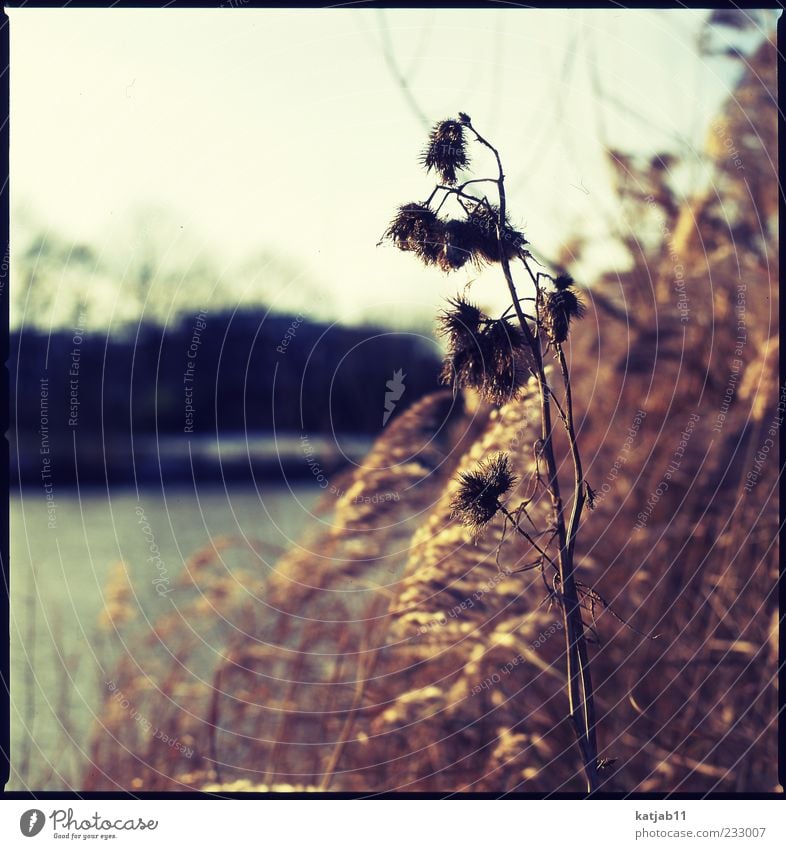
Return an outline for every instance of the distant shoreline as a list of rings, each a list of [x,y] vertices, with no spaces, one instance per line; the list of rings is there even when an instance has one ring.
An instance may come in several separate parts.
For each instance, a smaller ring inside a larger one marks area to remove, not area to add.
[[[313,465],[315,458],[324,472],[332,474],[360,461],[370,450],[374,439],[366,434],[308,435],[309,454],[304,453],[301,433],[266,434],[227,434],[164,435],[160,438],[147,434],[135,438],[133,442],[124,440],[107,443],[105,459],[102,446],[91,446],[91,453],[79,451],[76,456],[64,446],[51,452],[52,486],[71,488],[84,485],[126,485],[159,483],[172,484],[196,481],[201,484],[212,482],[258,483],[262,480],[282,483],[287,480],[307,481],[313,479]],[[18,443],[13,434],[10,439],[11,466],[10,481],[13,486],[33,490],[41,486],[39,460],[34,447]],[[23,462],[17,465],[17,454]]]

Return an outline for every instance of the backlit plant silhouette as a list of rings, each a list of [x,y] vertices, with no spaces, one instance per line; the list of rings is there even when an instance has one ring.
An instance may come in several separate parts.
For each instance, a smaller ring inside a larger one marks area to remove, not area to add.
[[[454,516],[479,535],[498,514],[538,555],[525,569],[540,571],[548,597],[562,609],[566,648],[569,715],[580,749],[588,790],[597,788],[599,767],[593,690],[582,607],[604,602],[593,590],[577,580],[574,555],[575,543],[585,505],[592,507],[593,492],[585,480],[576,434],[570,376],[563,348],[573,320],[582,316],[583,308],[570,276],[536,271],[525,237],[509,221],[503,166],[498,150],[475,129],[469,116],[460,112],[457,120],[442,120],[433,129],[421,161],[427,170],[435,172],[440,181],[426,201],[402,205],[384,235],[400,249],[412,253],[425,264],[450,272],[468,265],[499,263],[512,305],[498,318],[489,317],[462,296],[451,300],[439,319],[441,332],[447,337],[448,351],[441,378],[456,389],[475,389],[484,400],[497,406],[520,397],[531,378],[535,380],[540,406],[540,434],[533,436],[534,468],[528,497],[520,500],[509,496],[516,481],[504,452],[481,463],[475,471],[460,475],[459,489],[451,505]],[[469,165],[468,143],[473,141],[491,153],[496,162],[497,176],[461,180],[460,175]],[[557,418],[567,434],[567,460],[572,470],[572,495],[567,502],[562,496],[558,472],[561,465],[553,435]],[[552,507],[550,527],[536,527],[526,508],[545,491]],[[556,359],[562,383],[559,399],[547,380],[547,357]],[[532,286],[532,295],[521,298],[514,276],[514,263]],[[459,217],[449,217],[441,212],[451,200]]]

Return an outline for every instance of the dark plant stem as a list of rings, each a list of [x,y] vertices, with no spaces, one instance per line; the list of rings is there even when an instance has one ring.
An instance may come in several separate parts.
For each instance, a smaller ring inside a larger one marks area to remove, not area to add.
[[[585,487],[573,420],[572,399],[568,369],[560,346],[555,346],[565,386],[565,423],[574,471],[574,487],[571,516],[567,528],[554,450],[551,408],[551,391],[546,380],[538,326],[532,331],[522,310],[503,241],[507,218],[506,207],[505,177],[499,152],[470,125],[467,125],[478,141],[494,154],[498,168],[497,186],[499,198],[497,229],[500,263],[520,326],[535,361],[534,373],[538,384],[540,397],[542,453],[547,465],[548,475],[547,487],[551,501],[559,550],[557,560],[566,644],[567,675],[570,719],[580,748],[588,792],[592,792],[598,788],[598,759],[595,724],[594,695],[591,678],[585,630],[574,572],[574,543],[585,499]],[[522,260],[539,293],[538,280],[522,255]]]
[[[565,422],[574,470],[574,488],[572,509],[567,531],[565,569],[561,579],[566,580],[570,575],[571,597],[566,599],[573,619],[573,632],[581,685],[584,720],[582,724],[583,745],[581,750],[585,749],[585,767],[590,791],[594,790],[591,775],[597,783],[597,747],[595,725],[594,694],[583,622],[574,575],[574,553],[575,541],[586,497],[583,469],[575,431],[571,386],[568,367],[561,344],[557,344],[555,348],[562,373],[565,390]],[[591,756],[591,769],[587,770],[588,760]],[[565,583],[566,597],[568,587]]]

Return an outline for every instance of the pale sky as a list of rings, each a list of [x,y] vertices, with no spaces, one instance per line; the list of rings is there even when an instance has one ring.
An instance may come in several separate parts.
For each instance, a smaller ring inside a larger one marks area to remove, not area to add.
[[[187,262],[205,254],[224,275],[218,286],[229,305],[262,291],[281,310],[312,304],[312,312],[352,322],[364,317],[401,322],[432,315],[443,297],[462,287],[473,274],[463,270],[448,278],[377,242],[398,204],[426,198],[433,184],[417,163],[427,133],[385,61],[386,40],[415,100],[429,123],[464,111],[501,152],[508,174],[510,211],[535,247],[552,254],[577,231],[601,233],[598,205],[609,204],[598,129],[619,149],[646,152],[673,146],[678,136],[701,148],[711,116],[731,90],[738,67],[728,59],[700,59],[694,43],[706,11],[433,10],[226,10],[144,10],[6,9],[11,21],[11,101],[12,253],[32,222],[97,249],[108,263],[128,263],[142,242],[129,223],[140,215],[165,261]],[[275,279],[258,257],[266,253],[279,257],[287,271]],[[618,257],[599,240],[597,266],[612,265]],[[122,282],[102,280],[104,300],[114,303]],[[598,103],[597,85],[623,107]],[[64,298],[74,280],[63,274]],[[167,210],[160,219],[149,210]]]

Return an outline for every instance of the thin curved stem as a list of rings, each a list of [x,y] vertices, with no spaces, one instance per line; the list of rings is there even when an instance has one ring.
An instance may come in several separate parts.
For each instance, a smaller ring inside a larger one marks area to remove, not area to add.
[[[497,185],[499,197],[497,224],[500,263],[520,326],[533,355],[540,397],[542,454],[546,461],[548,472],[547,488],[551,499],[559,550],[557,563],[565,631],[569,708],[570,716],[581,752],[588,791],[593,792],[598,787],[598,761],[595,725],[594,700],[585,630],[574,572],[573,554],[575,534],[585,497],[582,468],[574,433],[571,442],[571,455],[574,467],[574,495],[570,524],[566,527],[553,441],[553,426],[551,412],[551,392],[545,377],[538,323],[533,332],[521,307],[503,240],[504,228],[507,220],[505,176],[499,152],[468,121],[467,125],[479,142],[493,153],[498,167]],[[566,419],[570,435],[573,431],[569,376],[565,365],[563,372],[566,388]],[[522,260],[536,289],[536,305],[541,306],[538,279],[523,256]]]
[[[547,553],[544,549],[539,546],[528,532],[521,528],[518,522],[512,514],[502,505],[501,510],[508,520],[509,519],[513,527],[519,534],[525,538],[534,549],[556,569],[558,569],[557,565]]]

